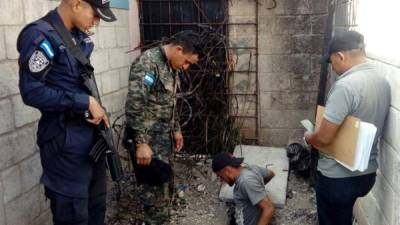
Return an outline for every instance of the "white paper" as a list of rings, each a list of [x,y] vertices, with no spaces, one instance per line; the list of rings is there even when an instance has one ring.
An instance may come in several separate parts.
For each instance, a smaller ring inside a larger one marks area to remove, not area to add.
[[[300,122],[305,129],[310,132],[313,132],[314,130],[314,126],[310,120],[304,119],[306,120],[303,120]]]
[[[374,141],[377,129],[376,126],[370,123],[364,122],[360,122],[360,124],[356,149],[356,153],[353,165],[352,167],[341,162],[337,160],[335,160],[345,167],[350,170],[353,171],[357,170],[362,172],[366,170],[368,166],[370,155]]]

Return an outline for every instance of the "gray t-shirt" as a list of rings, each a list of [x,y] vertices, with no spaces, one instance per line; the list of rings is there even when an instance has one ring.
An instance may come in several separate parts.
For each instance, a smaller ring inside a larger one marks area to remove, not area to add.
[[[264,183],[264,177],[267,177],[269,175],[269,171],[265,168],[253,165],[245,165],[241,171],[240,175],[236,181],[233,193],[235,205],[235,213],[236,223],[239,225],[256,225],[260,216],[261,211],[257,206],[258,203],[267,196]]]
[[[378,166],[377,161],[378,150],[377,145],[378,140],[381,135],[384,124],[390,105],[390,87],[386,79],[380,73],[374,63],[370,62],[366,62],[353,67],[340,76],[330,91],[326,105],[326,110],[324,116],[325,119],[333,123],[340,125],[348,114],[357,117],[362,121],[372,123],[377,127],[377,131],[371,153],[368,168],[363,172],[357,171],[353,172],[347,169],[328,156],[322,155],[318,162],[318,170],[325,176],[334,178],[358,176],[375,172]]]

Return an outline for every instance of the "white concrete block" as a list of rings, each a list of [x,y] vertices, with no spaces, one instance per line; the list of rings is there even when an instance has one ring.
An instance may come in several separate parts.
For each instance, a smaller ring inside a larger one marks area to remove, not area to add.
[[[256,22],[256,18],[255,15],[247,15],[239,16],[241,15],[237,16],[231,15],[229,17],[229,22],[232,23],[254,23]]]
[[[96,74],[104,72],[108,70],[109,68],[109,59],[108,50],[104,49],[100,49],[98,50],[93,52],[91,58],[92,65],[93,65],[95,70],[94,70]]]
[[[113,113],[119,112],[124,108],[125,104],[126,97],[127,93],[127,89],[123,89],[116,92],[106,95],[102,97],[103,103],[106,108],[108,112]]]
[[[15,61],[7,61],[3,63],[0,63],[0,98],[19,93],[19,89],[18,84],[19,80],[18,67],[18,63]]]
[[[7,225],[22,225],[29,224],[34,219],[40,215],[40,207],[36,206],[39,201],[39,195],[40,193],[38,188],[33,188],[32,190],[20,196],[16,199],[10,202],[6,205],[6,209]]]
[[[302,127],[300,123],[300,121],[304,119],[308,119],[312,121],[314,120],[314,110],[262,110],[261,113],[261,127],[264,128],[300,128]]]
[[[59,0],[49,0],[51,1],[47,1],[49,2],[47,3],[50,8],[50,9],[54,9],[54,8],[58,7],[61,1]]]
[[[126,100],[127,92],[129,90],[125,89],[123,89],[119,90],[116,94],[117,102],[117,106],[114,110],[114,111],[112,112],[117,113],[122,111],[124,114],[124,109]]]
[[[229,6],[229,15],[236,16],[244,16],[253,15],[255,14],[255,10],[256,2],[245,0],[235,0],[231,2]]]
[[[102,74],[97,73],[96,75],[95,73],[95,77],[97,86],[100,96],[104,95],[103,94],[102,89],[102,79],[101,81],[102,77]]]
[[[24,5],[23,10],[24,8],[25,18],[25,23],[29,23],[38,19],[42,17],[47,14],[48,11],[53,8],[51,4],[49,4],[49,1],[26,0],[23,0]]]
[[[256,73],[240,72],[234,72],[233,75],[230,80],[231,83],[229,84],[232,92],[235,93],[252,93],[256,92]],[[239,98],[238,101],[240,101]]]
[[[120,78],[120,87],[123,88],[128,87],[129,75],[130,67],[126,67],[124,68],[123,68],[119,70]]]
[[[116,31],[114,27],[100,27],[102,26],[98,27],[98,35],[99,43],[98,47],[101,48],[113,48],[117,46],[117,40],[116,35],[117,35]]]
[[[388,181],[391,187],[398,193],[400,193],[400,156],[385,140],[381,140],[381,142],[379,154],[379,169],[382,174]]]
[[[12,105],[10,100],[8,99],[2,99],[4,100],[0,100],[0,134],[11,131],[13,128],[14,130],[14,121],[12,109]]]
[[[289,73],[259,73],[260,88],[260,92],[282,91],[285,91],[290,90],[291,80],[290,81],[291,74]]]
[[[391,105],[399,110],[400,110],[400,69],[396,67],[390,66],[386,64],[378,63],[379,66],[380,64],[380,69],[384,72],[385,76],[389,83],[391,87]]]
[[[394,214],[396,213],[394,210],[394,206],[395,201],[394,200],[396,196],[395,192],[394,191],[391,187],[387,180],[383,177],[381,173],[377,172],[376,182],[372,190],[371,191],[376,200],[378,206],[381,210],[387,220],[388,220],[389,224],[393,224],[392,222],[394,218]]]
[[[111,26],[122,27],[128,27],[129,25],[129,11],[124,9],[120,9],[114,8],[112,9],[118,20],[112,23],[103,23],[103,25]]]
[[[394,212],[392,224],[395,225],[396,225],[400,224],[400,196],[399,192],[396,192],[396,193],[395,197],[393,201],[394,201],[393,206],[394,204],[394,208],[393,210]]]
[[[39,184],[40,177],[42,173],[42,170],[39,152],[31,157],[25,160],[20,164],[21,172],[21,179],[22,191],[25,192],[29,190],[33,187]]]
[[[0,60],[4,60],[6,57],[5,42],[5,37],[4,28],[2,27],[0,27]]]
[[[12,165],[13,151],[14,153],[11,142],[13,134],[8,134],[0,137],[0,144],[1,148],[0,155],[0,171],[9,166]]]
[[[23,195],[24,200],[24,205],[23,210],[25,214],[24,216],[27,217],[28,221],[32,221],[40,215],[40,207],[37,205],[40,200],[41,193],[40,192],[40,185],[37,186],[28,192]]]
[[[6,224],[5,215],[5,211],[3,197],[3,186],[1,181],[0,183],[0,223],[1,225],[5,225]]]
[[[95,51],[99,49],[99,30],[98,32],[99,27],[97,26],[91,29],[94,33],[94,34],[89,37],[92,39],[94,45],[94,49]]]
[[[23,24],[23,20],[24,16],[22,12],[21,11],[23,7],[23,3],[22,5],[23,0],[18,0],[6,1],[2,0],[4,1],[0,1],[0,7],[2,10],[2,18],[0,21],[0,25],[12,25]]]
[[[397,153],[400,153],[400,138],[399,140],[400,134],[400,111],[399,111],[395,108],[391,107],[384,127],[383,137],[393,148]]]
[[[21,160],[34,153],[38,149],[36,145],[36,129],[37,125],[33,123],[33,125],[20,129],[13,133],[12,141],[12,145],[13,149],[15,152],[13,158],[14,161],[17,162]]]
[[[18,196],[22,193],[21,176],[21,171],[19,165],[16,165],[6,170],[1,173],[1,178],[3,182],[4,194],[3,199],[6,204]]]
[[[288,159],[286,155],[286,150],[282,148],[277,148],[257,146],[252,146],[240,145],[235,147],[234,155],[237,157],[244,157],[244,162],[250,164],[257,165],[263,167],[272,164],[267,168],[275,172],[275,176],[265,187],[274,204],[278,207],[284,207],[286,200],[286,193],[288,174],[289,167],[289,163]],[[220,191],[219,198],[225,201],[233,201],[233,190],[234,186],[231,187],[225,183],[224,183]]]
[[[231,37],[229,39],[229,44],[233,47],[255,47],[256,39],[257,38],[253,35],[245,35],[241,36],[237,36]]]
[[[259,74],[266,73],[271,73],[272,71],[272,55],[259,55],[258,58],[258,70]],[[262,87],[264,85],[265,85],[264,83],[260,83]]]
[[[40,200],[40,211],[43,213],[47,212],[49,210],[50,204],[50,200],[48,200],[44,193],[44,186],[42,185],[40,185],[40,192],[39,196]]]
[[[37,218],[28,225],[53,225],[52,219],[52,215],[50,210],[49,210],[44,213],[40,215],[41,216]]]
[[[237,71],[248,71],[246,70],[255,71],[256,69],[256,57],[257,57],[254,50],[248,50],[244,51],[239,52],[241,53],[236,54],[237,58],[235,69]]]
[[[129,49],[128,47],[124,47],[122,48],[118,48],[110,49],[109,54],[110,64],[110,68],[120,68],[125,67],[130,65],[130,56],[126,53]]]
[[[275,22],[276,16],[272,15],[268,15],[262,16],[264,15],[259,15],[258,18],[258,28],[259,40],[260,46],[259,44],[260,51],[265,51],[261,48],[266,45],[261,44],[261,42],[270,42],[272,45],[271,40],[272,39],[269,39],[265,36],[269,36],[273,34],[272,33],[273,26]],[[268,43],[263,43],[266,44]]]
[[[362,217],[363,216],[368,223],[368,225],[390,225],[390,224],[377,204],[376,200],[372,193],[369,193],[368,195],[364,197],[357,200],[357,205],[362,208],[363,213]]]
[[[1,148],[0,155],[0,170],[11,166],[32,154],[38,149],[35,142],[36,138],[36,128],[35,130],[36,125],[31,125],[33,126],[26,127],[22,129],[18,129],[18,130],[14,132],[0,137],[0,144]]]
[[[117,44],[118,47],[126,47],[130,46],[130,36],[129,27],[116,27],[115,29]]]
[[[120,81],[119,74],[119,70],[113,70],[103,73],[101,76],[102,89],[102,93],[105,95],[111,92],[117,91],[120,87],[119,88]]]
[[[12,97],[13,110],[14,114],[14,118],[16,126],[16,127],[20,127],[38,120],[40,118],[41,114],[39,110],[24,104],[20,95],[18,95]]]
[[[6,34],[5,38],[6,44],[6,54],[8,59],[18,59],[19,55],[18,50],[17,52],[16,44],[17,38],[19,34],[23,27],[24,26],[7,26],[5,29],[5,34]]]
[[[262,34],[262,36],[259,36],[259,54],[290,54],[293,52],[294,42],[295,44],[294,39],[292,35],[278,35],[266,34]]]
[[[362,207],[361,201],[359,200],[357,200],[353,208],[353,215],[357,222],[356,224],[352,223],[355,225],[371,225],[367,219],[365,215],[365,213]]]

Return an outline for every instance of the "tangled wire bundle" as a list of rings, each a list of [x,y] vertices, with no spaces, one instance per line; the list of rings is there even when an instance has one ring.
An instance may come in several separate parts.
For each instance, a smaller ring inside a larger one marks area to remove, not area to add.
[[[202,41],[201,45],[203,50],[198,64],[194,66],[186,73],[180,75],[181,85],[180,93],[178,95],[178,107],[182,128],[185,138],[186,145],[185,150],[192,154],[214,154],[221,151],[232,150],[239,141],[239,130],[234,120],[230,115],[229,93],[228,78],[232,75],[231,71],[233,67],[231,58],[228,49],[228,37],[222,33],[223,25],[217,29],[207,26],[201,26],[200,36]]]

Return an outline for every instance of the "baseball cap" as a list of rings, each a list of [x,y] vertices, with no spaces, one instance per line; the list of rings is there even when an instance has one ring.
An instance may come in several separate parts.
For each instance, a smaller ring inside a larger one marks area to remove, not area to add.
[[[338,31],[334,36],[330,42],[328,48],[327,52],[321,57],[320,62],[321,63],[330,63],[330,55],[337,52],[357,49],[361,49],[365,48],[364,40],[364,36],[358,32],[356,31]]]
[[[97,15],[103,20],[107,22],[112,22],[116,20],[116,18],[113,12],[111,11],[110,6],[110,0],[83,0],[86,2],[90,4],[93,8]]]
[[[212,168],[215,173],[221,170],[227,166],[240,166],[243,162],[244,158],[237,158],[230,154],[231,153],[223,152],[225,153],[220,153],[215,156],[212,162]]]

